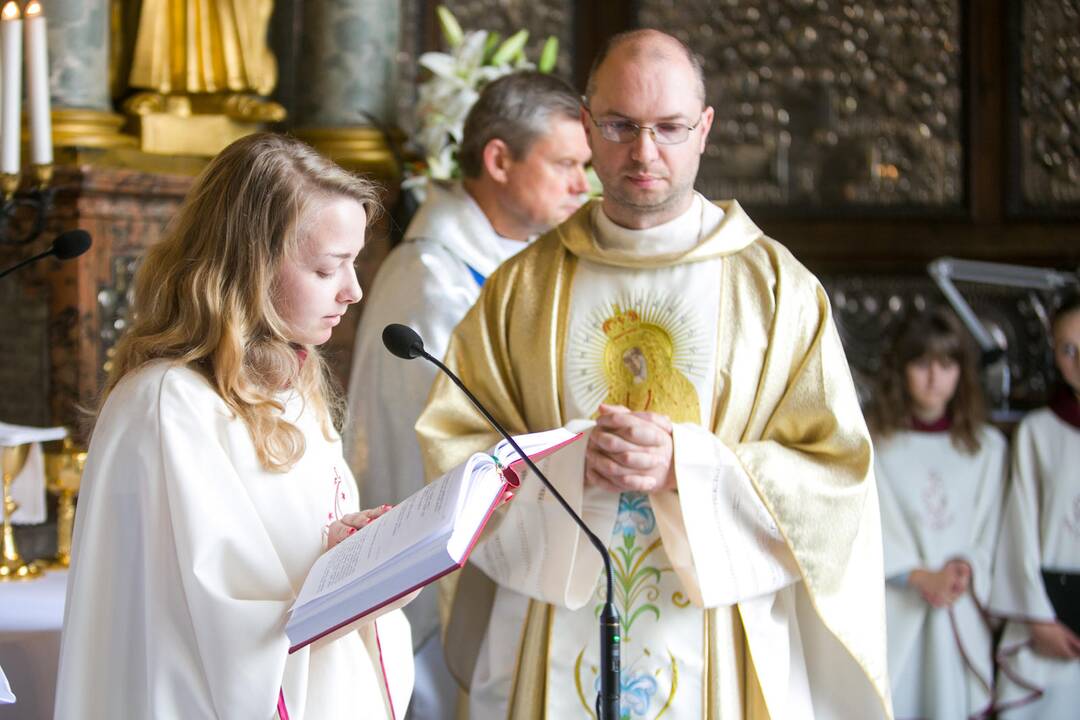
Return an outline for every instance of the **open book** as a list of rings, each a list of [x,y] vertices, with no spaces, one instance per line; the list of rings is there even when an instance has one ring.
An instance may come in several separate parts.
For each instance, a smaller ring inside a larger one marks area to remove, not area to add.
[[[523,461],[505,439],[496,446],[493,455],[478,453],[323,554],[313,565],[294,604],[286,628],[292,652],[391,603],[463,566],[490,516],[498,506],[506,490],[518,487]],[[513,438],[533,461],[551,454],[581,437],[562,428]]]

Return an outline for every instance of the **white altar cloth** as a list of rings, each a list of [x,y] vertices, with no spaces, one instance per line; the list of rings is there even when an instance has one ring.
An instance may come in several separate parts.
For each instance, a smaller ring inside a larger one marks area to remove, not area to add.
[[[52,720],[61,633],[64,611],[67,571],[47,572],[43,578],[33,580],[0,584],[0,666],[8,679],[17,703],[10,705],[0,705],[0,720]]]

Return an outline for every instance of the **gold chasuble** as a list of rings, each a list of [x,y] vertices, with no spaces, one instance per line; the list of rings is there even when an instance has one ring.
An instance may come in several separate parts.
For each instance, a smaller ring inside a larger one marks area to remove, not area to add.
[[[622,714],[631,720],[663,718],[891,718],[886,671],[881,533],[869,438],[821,284],[779,244],[764,236],[734,200],[707,207],[722,219],[710,227],[702,209],[699,239],[687,250],[647,256],[596,242],[597,203],[591,203],[501,266],[487,281],[478,301],[454,333],[445,360],[512,434],[568,426],[585,428],[601,401],[668,415],[673,423],[675,491],[618,494],[584,487],[581,448],[545,460],[545,473],[611,549],[623,629]],[[475,717],[548,718],[593,718],[598,633],[594,619],[604,583],[599,557],[534,478],[526,477],[515,499],[494,516],[458,586],[446,639],[450,665],[477,697],[494,658],[508,659],[495,669],[509,675],[499,710]],[[456,387],[440,376],[416,426],[429,477],[436,477],[499,439]],[[493,606],[489,576],[499,583]]]

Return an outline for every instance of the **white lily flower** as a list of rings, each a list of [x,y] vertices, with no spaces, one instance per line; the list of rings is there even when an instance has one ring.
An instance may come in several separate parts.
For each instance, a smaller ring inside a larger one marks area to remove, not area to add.
[[[460,42],[449,52],[430,52],[422,54],[418,60],[419,65],[430,72],[430,77],[419,85],[416,109],[418,121],[416,130],[411,139],[425,157],[427,165],[424,176],[437,179],[452,179],[457,173],[456,152],[462,139],[465,120],[484,86],[499,77],[518,70],[534,69],[535,65],[519,54],[514,61],[502,62],[498,65],[484,64],[490,33],[481,30],[463,33]],[[403,182],[403,187],[421,190],[427,181],[410,177]]]

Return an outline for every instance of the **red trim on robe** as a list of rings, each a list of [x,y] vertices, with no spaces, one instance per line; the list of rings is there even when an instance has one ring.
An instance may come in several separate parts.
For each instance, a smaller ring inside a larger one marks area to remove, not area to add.
[[[1049,407],[1056,416],[1066,423],[1080,430],[1080,401],[1070,387],[1063,384],[1057,387],[1050,400]]]
[[[289,720],[289,715],[283,693],[283,687],[279,691],[279,696],[277,705],[277,709],[279,720]]]
[[[910,419],[910,426],[912,430],[916,432],[933,433],[948,432],[952,426],[952,419],[946,414],[937,420],[928,423],[924,422],[913,416]]]
[[[374,630],[377,648],[379,655],[379,662],[387,695],[387,700],[389,707],[392,720],[396,720],[396,714],[394,709],[392,696],[390,686],[385,667],[381,646],[381,642],[378,630],[377,621],[373,621],[372,626]]]

